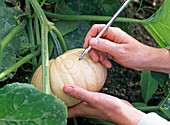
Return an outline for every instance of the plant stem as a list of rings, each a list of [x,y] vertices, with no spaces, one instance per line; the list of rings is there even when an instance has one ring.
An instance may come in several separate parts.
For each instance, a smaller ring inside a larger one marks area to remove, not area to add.
[[[78,125],[77,122],[76,117],[73,117],[73,119],[74,125]]]
[[[57,34],[59,40],[64,52],[67,51],[67,48],[63,37],[56,27],[54,26],[52,26],[52,30]]]
[[[17,21],[20,17],[27,16],[27,14],[25,13],[23,13],[19,15],[14,17]]]
[[[30,4],[28,0],[26,0],[26,9],[28,13],[28,18],[29,16],[28,21],[28,28],[29,40],[32,46],[31,51],[31,53],[35,51],[34,46],[35,46],[35,42],[33,30],[32,22],[32,18],[30,18],[31,16],[31,11]],[[36,68],[35,66],[37,65],[37,61],[36,57],[32,59],[33,66],[33,70],[37,69]]]
[[[44,0],[42,1],[40,6],[42,7],[46,1],[47,0]]]
[[[54,32],[54,31],[51,30],[50,33],[52,39],[52,43],[54,47],[54,59],[55,59],[59,56],[63,54],[63,51],[60,44],[58,38],[57,40],[57,36]]]
[[[26,56],[12,66],[6,70],[1,73],[0,74],[0,79],[4,78],[4,77],[15,70],[21,66],[25,63],[26,63],[31,59],[35,57],[40,54],[40,50],[38,50]]]
[[[41,42],[42,40],[41,47],[42,63],[42,71],[43,77],[42,82],[43,80],[42,84],[43,82],[43,92],[50,94],[50,88],[49,73],[49,61],[48,46],[48,25],[46,23],[42,23],[41,26],[42,30],[41,28]]]
[[[138,109],[145,112],[149,112],[159,110],[161,108],[158,106],[147,106],[143,107],[135,107]]]
[[[29,0],[31,4],[34,9],[35,13],[36,13],[40,21],[40,23],[44,23],[48,24],[48,20],[45,15],[41,7],[37,1],[38,0]]]
[[[40,48],[41,48],[40,44],[41,45],[40,33],[39,22],[37,15],[35,13],[34,19],[35,19],[34,23],[35,31],[36,41],[39,49]],[[39,66],[41,63],[42,61],[40,56],[37,66]]]
[[[41,5],[41,7],[45,4],[46,0],[43,0],[41,3],[40,7]],[[31,18],[35,17],[35,11],[32,16],[31,17]],[[37,1],[40,2],[39,0]]]
[[[43,75],[42,79],[42,83],[43,91],[44,92],[48,94],[50,94],[50,88],[49,73],[49,61],[48,46],[48,21],[41,7],[37,1],[38,0],[29,0],[32,6],[40,21],[41,29],[41,47],[42,63],[42,75]]]
[[[34,19],[35,19],[34,23],[35,21],[35,27],[36,41],[39,46],[41,43],[40,37],[39,24],[37,15],[36,14]]]
[[[53,43],[50,37],[48,39],[48,44],[49,56],[50,57],[53,51],[53,47],[54,49],[53,44]]]
[[[90,123],[96,124],[107,125],[118,125],[107,121],[102,120],[93,118],[85,118],[87,119],[91,122]]]
[[[25,26],[27,22],[26,21],[25,19],[24,21],[21,21],[23,22],[18,25],[8,33],[8,34],[1,42],[1,51],[3,51],[6,46],[7,46],[9,42],[13,40],[13,39],[16,35],[17,34],[23,29],[24,29]]]
[[[45,11],[46,16],[50,18],[63,20],[74,21],[84,20],[93,21],[108,21],[113,17],[109,16],[101,16],[85,15],[67,15],[57,14],[46,12]],[[117,18],[116,18],[115,22],[124,22],[135,23],[146,24],[148,23],[143,20],[129,18],[125,18],[119,17]]]

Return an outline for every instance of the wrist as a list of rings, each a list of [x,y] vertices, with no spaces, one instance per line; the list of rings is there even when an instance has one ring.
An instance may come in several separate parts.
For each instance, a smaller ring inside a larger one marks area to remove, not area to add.
[[[117,124],[126,125],[137,125],[141,119],[142,119],[145,114],[146,113],[141,112],[143,111],[138,110],[132,106],[130,106],[126,104],[125,105],[121,105],[117,110],[115,114],[110,115],[111,117],[109,121]],[[116,108],[114,111],[111,112],[115,112]]]
[[[133,107],[124,107],[127,109],[123,109],[122,113],[121,113],[123,121],[122,119],[120,124],[129,125],[137,125],[141,119],[142,119],[145,114],[146,113],[141,112],[141,111],[136,109]]]
[[[154,48],[154,51],[152,52],[152,56],[148,57],[149,59],[149,61],[147,62],[149,65],[147,70],[154,71],[162,72],[170,74],[170,50],[163,48],[157,49],[159,48]]]

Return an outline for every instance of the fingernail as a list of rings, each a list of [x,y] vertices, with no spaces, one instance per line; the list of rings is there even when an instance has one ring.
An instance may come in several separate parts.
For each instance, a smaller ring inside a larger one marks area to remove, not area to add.
[[[68,94],[71,94],[73,89],[71,86],[67,86],[65,87],[64,88],[64,92]]]
[[[98,43],[98,39],[94,38],[90,39],[90,42],[89,42],[91,46],[96,46]]]

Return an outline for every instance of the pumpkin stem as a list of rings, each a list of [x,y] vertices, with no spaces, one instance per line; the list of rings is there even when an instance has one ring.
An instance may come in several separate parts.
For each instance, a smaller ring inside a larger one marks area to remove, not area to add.
[[[63,50],[65,53],[67,50],[67,48],[63,37],[56,27],[54,26],[52,26],[52,30],[57,34],[59,40]]]
[[[49,61],[48,46],[48,31],[49,29],[48,24],[49,22],[44,13],[42,9],[37,0],[29,0],[29,1],[31,4],[35,12],[38,17],[39,21],[40,19],[41,31],[41,47],[42,63],[42,76],[43,74],[42,80],[43,92],[48,93],[46,94],[50,94],[50,87],[49,72]]]
[[[61,45],[58,40],[57,37],[57,35],[52,31],[50,31],[50,34],[53,40],[52,41],[54,48],[54,59],[63,54],[63,49],[62,51]]]
[[[83,20],[92,21],[108,21],[113,17],[109,16],[102,16],[86,15],[66,15],[53,13],[47,12],[45,10],[45,15],[50,18],[55,19],[63,20],[76,21],[81,21],[79,20],[85,21]],[[146,20],[142,20],[130,18],[117,17],[119,18],[116,18],[115,22],[122,22],[137,23],[142,24],[146,24],[148,23],[144,21]]]
[[[26,10],[28,13],[28,28],[29,40],[32,46],[31,51],[31,53],[35,51],[35,47],[34,49],[35,43],[34,35],[33,31],[32,18],[29,17],[31,17],[31,13],[30,4],[28,0],[26,0]],[[37,60],[35,56],[32,60],[33,66],[33,70],[37,69],[36,68],[37,62]]]

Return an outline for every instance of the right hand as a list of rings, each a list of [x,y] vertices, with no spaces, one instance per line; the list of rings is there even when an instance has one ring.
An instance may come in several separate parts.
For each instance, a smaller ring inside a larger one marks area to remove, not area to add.
[[[112,59],[116,62],[126,67],[141,71],[142,70],[149,70],[155,67],[150,66],[154,66],[154,62],[158,61],[157,58],[163,56],[163,54],[165,54],[167,50],[165,49],[160,49],[151,47],[143,44],[138,41],[120,29],[118,28],[113,27],[109,27],[103,35],[99,38],[95,38],[99,32],[103,29],[105,25],[94,24],[87,34],[85,38],[84,48],[86,49],[89,45],[94,49],[89,50],[89,54],[92,58],[94,62],[98,62],[99,61],[104,65],[109,68],[111,68],[111,62],[107,58]]]

